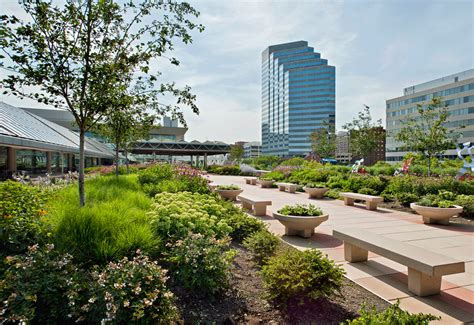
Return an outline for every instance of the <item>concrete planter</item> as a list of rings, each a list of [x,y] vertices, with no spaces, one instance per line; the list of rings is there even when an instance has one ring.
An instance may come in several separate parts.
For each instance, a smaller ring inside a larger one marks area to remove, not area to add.
[[[272,180],[259,180],[259,182],[262,188],[270,188],[272,187],[274,182],[276,181]]]
[[[314,229],[318,226],[323,222],[328,220],[328,215],[314,216],[298,216],[284,215],[274,212],[272,216],[285,226],[285,235],[295,235],[307,238],[311,237],[314,233]]]
[[[463,207],[455,205],[453,208],[447,208],[431,207],[418,205],[415,203],[411,203],[410,208],[414,210],[423,217],[423,222],[426,224],[430,224],[434,223],[447,225],[451,217],[455,216],[463,211]]]
[[[330,189],[325,187],[323,188],[319,188],[303,187],[304,191],[309,195],[309,198],[322,199],[324,195],[324,194]]]
[[[232,201],[236,201],[237,196],[244,191],[240,189],[238,190],[220,190],[216,188],[215,191],[223,198]]]

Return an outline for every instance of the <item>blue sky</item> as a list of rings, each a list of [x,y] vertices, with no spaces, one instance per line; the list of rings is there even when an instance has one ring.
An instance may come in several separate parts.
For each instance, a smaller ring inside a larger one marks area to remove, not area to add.
[[[474,67],[474,1],[465,0],[425,1],[420,0],[380,1],[247,1],[200,0],[191,2],[201,13],[198,21],[206,26],[206,30],[200,34],[195,32],[193,45],[177,44],[175,53],[182,64],[177,68],[167,65],[159,66],[167,80],[174,80],[180,85],[190,84],[197,96],[201,114],[196,116],[189,112],[185,114],[189,128],[186,140],[219,140],[231,143],[238,140],[251,141],[260,139],[261,73],[261,52],[269,45],[304,39],[332,65],[336,66],[336,117],[338,130],[346,122],[350,121],[366,103],[372,108],[373,117],[385,119],[385,99],[401,96],[404,87],[427,81]],[[32,103],[1,95],[0,100],[15,105],[39,106]],[[2,0],[3,11],[7,13],[16,12],[16,0]]]

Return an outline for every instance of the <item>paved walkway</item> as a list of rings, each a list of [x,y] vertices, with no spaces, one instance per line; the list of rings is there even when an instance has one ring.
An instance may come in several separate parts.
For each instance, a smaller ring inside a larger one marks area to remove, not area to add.
[[[309,239],[291,236],[282,236],[283,240],[299,249],[316,248],[326,253],[328,257],[343,265],[348,278],[381,297],[393,303],[400,299],[401,307],[411,312],[431,313],[442,317],[441,324],[474,324],[474,227],[469,225],[424,225],[418,215],[386,209],[374,211],[365,210],[365,204],[353,207],[343,205],[343,201],[326,199],[322,200],[308,199],[306,193],[291,194],[273,189],[263,189],[258,186],[245,184],[243,177],[209,175],[215,184],[237,184],[247,193],[265,199],[270,199],[274,204],[267,209],[267,217],[261,218],[268,224],[271,231],[280,235],[284,235],[284,227],[276,220],[271,217],[273,211],[276,211],[286,204],[305,203],[313,203],[322,208],[324,212],[329,214],[329,220],[316,228],[316,233]],[[405,266],[369,252],[369,261],[360,263],[347,263],[344,259],[342,242],[331,236],[332,228],[341,225],[367,229],[373,232],[461,260],[466,262],[466,272],[443,277],[441,294],[422,298],[409,292],[407,286],[407,270]]]

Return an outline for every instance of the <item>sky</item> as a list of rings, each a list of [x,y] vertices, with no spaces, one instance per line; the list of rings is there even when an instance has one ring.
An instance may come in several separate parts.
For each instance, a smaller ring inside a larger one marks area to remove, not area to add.
[[[474,0],[441,0],[317,1],[283,1],[198,0],[190,2],[201,14],[196,21],[206,26],[203,33],[193,32],[193,43],[189,45],[176,43],[174,56],[182,62],[178,68],[164,63],[158,67],[163,73],[164,81],[176,81],[178,86],[190,85],[196,95],[200,113],[197,117],[188,108],[184,110],[189,129],[185,140],[215,140],[227,142],[260,140],[261,91],[261,53],[268,45],[304,40],[336,68],[336,128],[339,130],[362,110],[364,104],[371,106],[373,119],[382,119],[385,126],[385,100],[403,95],[403,88],[469,69],[474,67]],[[41,106],[36,103],[18,99],[11,96],[0,95],[0,101],[19,106]],[[2,0],[2,10],[5,14],[20,13],[16,0]]]

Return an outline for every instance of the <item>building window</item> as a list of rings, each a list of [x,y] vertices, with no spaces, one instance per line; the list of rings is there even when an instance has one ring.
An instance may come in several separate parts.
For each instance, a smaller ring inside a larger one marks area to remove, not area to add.
[[[47,156],[46,152],[44,152],[33,150],[16,150],[16,162],[18,171],[24,171],[31,174],[45,174],[47,171]]]

